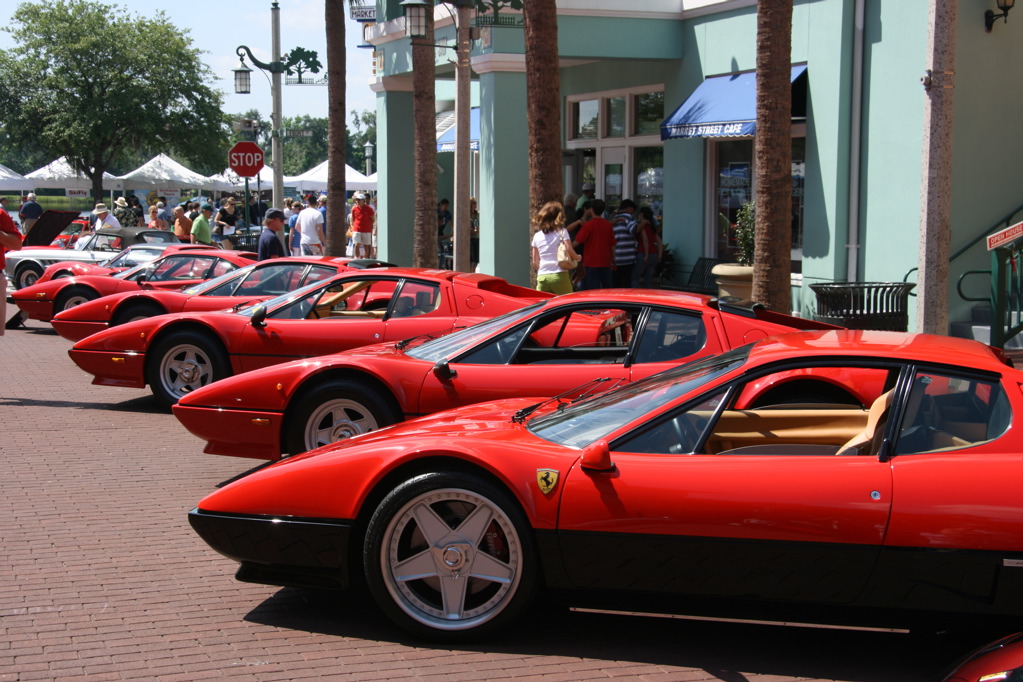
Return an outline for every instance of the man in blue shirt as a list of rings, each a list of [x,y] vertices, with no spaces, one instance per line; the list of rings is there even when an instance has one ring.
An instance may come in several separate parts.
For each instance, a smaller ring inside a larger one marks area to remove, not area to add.
[[[36,202],[36,195],[33,193],[29,193],[26,200],[21,206],[19,210],[19,216],[22,232],[27,235],[43,212],[41,205]]]
[[[266,213],[264,219],[264,228],[258,240],[257,253],[259,261],[274,258],[284,257],[285,255],[279,232],[283,230],[285,217],[283,210],[276,208],[269,208]]]

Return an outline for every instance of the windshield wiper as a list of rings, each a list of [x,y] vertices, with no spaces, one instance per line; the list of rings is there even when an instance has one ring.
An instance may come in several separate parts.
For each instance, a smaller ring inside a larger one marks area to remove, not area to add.
[[[593,379],[585,383],[530,406],[521,409],[516,412],[511,420],[516,423],[521,423],[531,414],[542,407],[556,401],[561,403],[559,408],[569,403],[577,401],[588,396],[602,384],[613,380],[609,377],[602,377]],[[567,400],[568,396],[574,395],[578,393],[572,400]],[[623,380],[621,379],[616,379],[616,385]]]
[[[467,328],[465,324],[453,327],[449,330],[421,334],[401,340],[395,344],[395,350],[403,350],[412,343],[418,339],[431,340],[448,334],[456,330]]]

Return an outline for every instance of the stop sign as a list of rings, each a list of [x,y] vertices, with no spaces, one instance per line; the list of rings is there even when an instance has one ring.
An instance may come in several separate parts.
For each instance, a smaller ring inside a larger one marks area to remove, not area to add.
[[[235,144],[229,151],[229,166],[239,177],[255,177],[264,166],[264,152],[255,142],[247,141],[242,141]]]

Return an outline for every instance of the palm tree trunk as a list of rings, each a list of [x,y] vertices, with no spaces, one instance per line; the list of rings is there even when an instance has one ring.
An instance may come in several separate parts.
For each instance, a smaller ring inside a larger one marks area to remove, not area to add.
[[[413,267],[436,267],[438,263],[436,133],[435,88],[434,24],[432,11],[427,12],[426,35],[413,41],[412,54],[413,78],[414,168],[414,218]]]
[[[758,0],[757,55],[756,59],[757,89],[756,97],[757,121],[755,144],[756,177],[755,184],[756,218],[753,299],[776,311],[787,312],[791,309],[790,273],[791,267],[791,27],[793,0]]]
[[[346,163],[346,74],[345,21],[343,0],[325,0],[326,55],[328,86],[328,154],[327,209],[325,230],[326,254],[332,256],[344,256],[347,242],[346,197],[345,169]]]
[[[563,197],[560,127],[560,78],[556,0],[531,0],[523,5],[523,15],[525,27],[525,56],[527,91],[527,116],[529,136],[530,207],[533,214],[548,201],[561,201]]]

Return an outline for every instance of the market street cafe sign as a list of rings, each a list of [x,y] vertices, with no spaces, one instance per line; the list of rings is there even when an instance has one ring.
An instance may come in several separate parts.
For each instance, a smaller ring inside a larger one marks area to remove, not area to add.
[[[1023,236],[1023,220],[987,237],[987,248],[989,251],[998,248],[1004,247],[1015,241]]]

